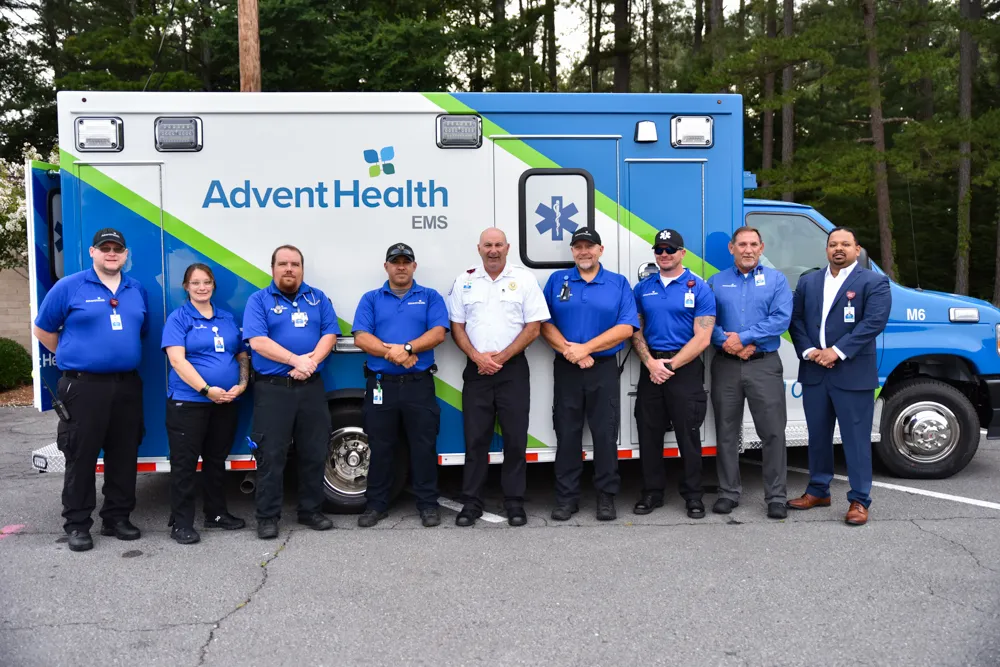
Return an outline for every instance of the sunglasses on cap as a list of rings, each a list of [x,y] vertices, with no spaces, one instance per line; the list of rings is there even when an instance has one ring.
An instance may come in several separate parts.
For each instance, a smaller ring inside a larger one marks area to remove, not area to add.
[[[665,253],[672,255],[683,249],[682,248],[672,247],[657,247],[653,249],[655,254],[658,255]]]

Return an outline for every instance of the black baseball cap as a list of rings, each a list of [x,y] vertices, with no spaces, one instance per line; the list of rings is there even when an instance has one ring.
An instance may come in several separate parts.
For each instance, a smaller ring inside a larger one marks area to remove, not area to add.
[[[123,234],[117,230],[112,228],[104,228],[97,231],[93,238],[92,247],[97,247],[104,243],[109,242],[119,244],[122,248],[126,248],[126,242]]]
[[[684,242],[681,234],[673,229],[666,228],[659,231],[654,239],[653,248],[663,246],[677,248],[684,248]]]
[[[594,229],[583,227],[576,230],[571,237],[570,246],[574,245],[578,241],[587,241],[597,245],[602,245],[601,238],[599,234]]]
[[[389,247],[386,253],[386,261],[389,262],[395,258],[401,256],[408,257],[411,261],[415,261],[414,253],[411,247],[403,243],[398,243]]]

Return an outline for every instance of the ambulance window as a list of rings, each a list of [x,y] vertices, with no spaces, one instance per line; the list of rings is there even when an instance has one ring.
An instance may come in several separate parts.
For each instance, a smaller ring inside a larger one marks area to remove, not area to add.
[[[594,216],[595,200],[593,179],[590,173],[581,169],[547,169],[529,169],[522,174],[519,181],[519,223],[520,257],[525,266],[532,268],[566,268],[574,266],[569,243],[574,232],[582,227],[594,228]]]
[[[51,278],[53,282],[61,279],[64,275],[62,210],[60,189],[50,190],[48,204],[49,236],[49,269]]]
[[[804,215],[781,213],[750,213],[746,219],[746,225],[759,229],[764,245],[761,263],[781,271],[787,279],[790,287],[794,290],[800,277],[804,274],[827,266],[826,249],[827,232],[812,220]]]

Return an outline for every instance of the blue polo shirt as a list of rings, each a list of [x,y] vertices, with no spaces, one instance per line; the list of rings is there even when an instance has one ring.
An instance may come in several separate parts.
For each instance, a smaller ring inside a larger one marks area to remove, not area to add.
[[[643,319],[643,334],[650,349],[661,351],[678,351],[694,336],[694,318],[716,315],[715,298],[710,288],[704,280],[692,273],[688,268],[683,273],[664,286],[659,273],[654,274],[641,281],[634,289],[637,311]],[[693,294],[694,307],[685,307],[685,300],[688,293]]]
[[[759,352],[775,352],[779,347],[781,334],[787,331],[791,319],[793,296],[785,276],[779,270],[759,265],[750,273],[745,275],[735,266],[711,276],[708,283],[715,295],[718,314],[712,338],[713,344],[720,349],[727,338],[723,332],[737,332],[743,345],[754,344]]]
[[[55,283],[41,304],[34,324],[42,330],[60,334],[55,358],[59,369],[95,373],[117,373],[135,370],[140,364],[142,353],[141,341],[148,329],[148,295],[139,281],[122,272],[117,292],[113,293],[101,282],[95,270],[92,268],[66,276]],[[111,318],[114,311],[121,316],[122,330],[113,330]],[[113,310],[110,300],[117,299],[118,305]]]
[[[185,348],[185,358],[196,369],[207,384],[227,390],[239,383],[239,363],[235,356],[245,351],[240,329],[232,314],[213,305],[213,317],[206,318],[188,301],[169,315],[165,323],[161,341],[161,348],[179,346]],[[172,367],[168,379],[168,398],[192,402],[211,402],[209,398],[202,395],[181,379]],[[223,338],[224,352],[215,351],[215,339],[217,335]]]
[[[601,264],[597,274],[588,284],[581,276],[578,268],[574,266],[571,270],[559,270],[550,275],[543,291],[551,316],[549,320],[570,343],[585,343],[617,325],[628,325],[638,330],[639,324],[634,294],[625,276],[606,270]],[[612,348],[591,354],[594,358],[612,356],[625,347],[623,342]],[[568,288],[569,297],[565,300],[560,299],[564,285]]]
[[[338,322],[331,300],[320,290],[312,287],[303,282],[295,298],[291,300],[284,296],[273,281],[269,286],[249,296],[244,312],[243,337],[247,341],[255,337],[268,337],[294,354],[303,355],[313,351],[322,336],[329,334],[339,334]],[[293,369],[290,365],[269,360],[259,354],[251,354],[254,371],[267,375],[286,375]],[[296,327],[291,316],[298,311],[307,315],[306,326]],[[317,373],[325,366],[325,359],[317,367]]]
[[[436,290],[418,285],[415,281],[409,291],[402,297],[398,297],[392,292],[388,281],[379,289],[370,291],[363,295],[356,310],[353,327],[353,332],[365,332],[375,336],[387,344],[403,344],[415,340],[434,327],[441,326],[447,331],[450,325],[447,309],[444,300]],[[425,371],[435,362],[433,349],[418,353],[418,361],[412,368],[406,369],[379,356],[368,354],[367,365],[371,371],[388,375],[401,375]]]

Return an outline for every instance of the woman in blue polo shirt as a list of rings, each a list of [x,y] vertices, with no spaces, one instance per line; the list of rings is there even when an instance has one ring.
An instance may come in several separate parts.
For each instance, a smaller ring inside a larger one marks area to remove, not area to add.
[[[201,539],[194,527],[195,479],[198,457],[202,457],[203,497],[206,528],[243,529],[245,521],[228,514],[223,487],[225,465],[236,431],[238,416],[237,398],[245,391],[249,376],[249,360],[243,344],[241,331],[232,314],[215,306],[211,299],[215,288],[214,274],[206,264],[194,263],[185,270],[183,286],[190,300],[168,316],[164,327],[161,345],[168,357],[170,364],[166,410],[166,426],[170,448],[171,472],[171,538],[182,544],[193,544]]]

